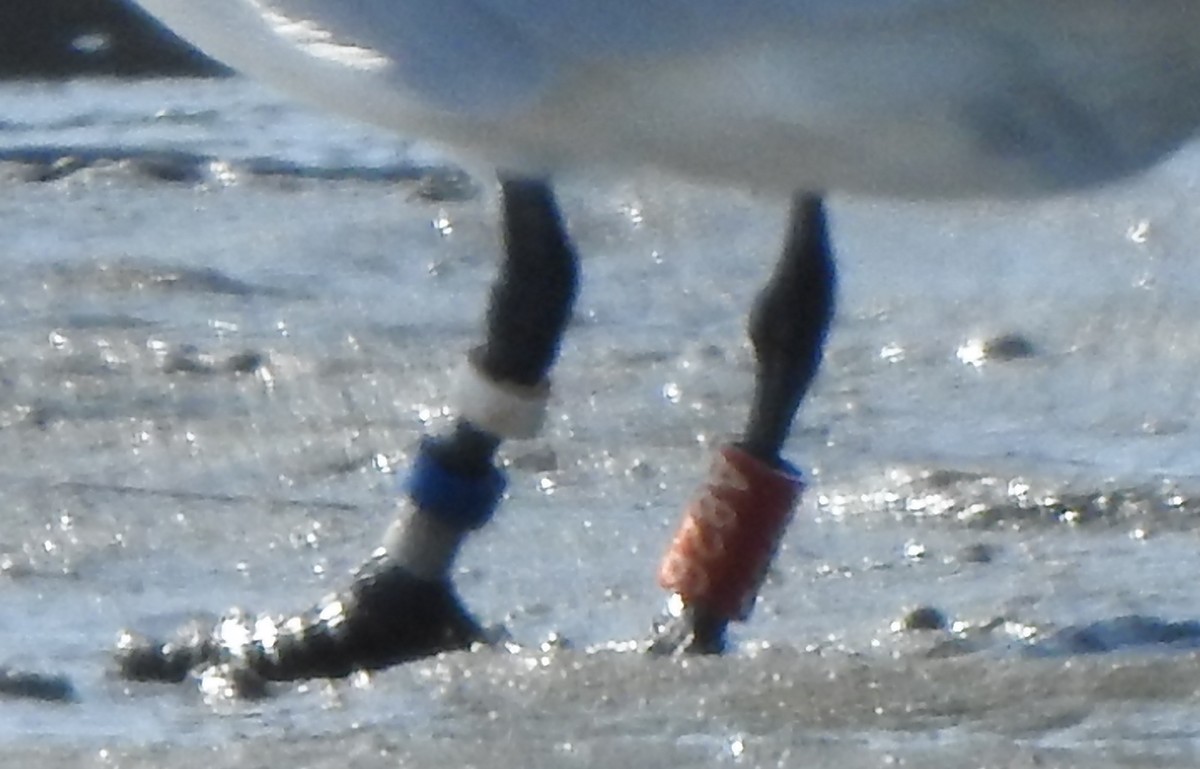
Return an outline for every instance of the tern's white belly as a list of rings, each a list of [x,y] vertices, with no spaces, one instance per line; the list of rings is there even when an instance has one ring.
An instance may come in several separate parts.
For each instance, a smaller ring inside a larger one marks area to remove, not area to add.
[[[308,101],[410,135],[442,142],[512,170],[541,174],[579,165],[656,166],[682,174],[748,186],[862,191],[913,197],[1035,194],[1104,182],[1148,167],[1191,137],[1200,123],[1200,3],[1171,0],[781,0],[645,0],[634,3],[568,0],[139,0],[146,8],[219,59]]]

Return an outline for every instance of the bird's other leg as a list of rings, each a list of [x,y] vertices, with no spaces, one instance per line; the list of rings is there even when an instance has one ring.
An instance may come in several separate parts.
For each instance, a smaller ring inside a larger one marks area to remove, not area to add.
[[[755,386],[749,417],[741,440],[720,449],[706,483],[688,506],[681,525],[660,567],[659,582],[672,593],[666,614],[656,625],[650,651],[662,653],[687,652],[719,653],[725,649],[727,623],[748,618],[769,565],[802,491],[800,473],[780,456],[797,411],[818,370],[833,312],[836,278],[823,201],[818,195],[797,195],[793,205],[784,253],[750,313],[749,333],[757,358]]]
[[[488,521],[503,488],[503,479],[492,461],[503,439],[535,437],[541,429],[550,392],[548,376],[558,354],[560,342],[570,318],[578,285],[578,262],[550,187],[540,180],[509,179],[502,182],[505,257],[500,274],[493,284],[486,321],[486,341],[469,352],[452,398],[458,418],[449,433],[423,441],[408,491],[412,505],[385,537],[385,548],[392,559],[414,574],[434,580],[444,577],[465,534]],[[444,498],[448,492],[440,479],[432,489],[423,474],[423,463],[432,463],[437,469],[462,479],[481,479],[486,502]]]
[[[481,627],[462,605],[452,585],[450,571],[459,546],[471,531],[481,528],[492,518],[505,488],[505,476],[493,459],[503,439],[533,437],[542,426],[550,391],[548,378],[572,311],[578,283],[578,262],[551,189],[544,181],[514,178],[501,181],[504,243],[504,259],[490,296],[484,343],[469,352],[452,399],[457,421],[444,434],[423,438],[405,485],[400,515],[371,559],[361,568],[348,589],[326,599],[304,614],[281,618],[225,617],[211,633],[164,645],[130,645],[119,657],[124,674],[132,678],[181,679],[194,667],[231,665],[235,673],[270,680],[344,676],[358,669],[376,669],[486,640]]]

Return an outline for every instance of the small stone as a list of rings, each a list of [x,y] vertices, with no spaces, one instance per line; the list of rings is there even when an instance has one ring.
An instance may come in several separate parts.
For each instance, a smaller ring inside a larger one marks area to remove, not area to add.
[[[132,681],[159,681],[173,683],[180,683],[186,678],[190,668],[190,656],[171,646],[126,631],[120,636],[115,653],[115,660],[120,677]]]
[[[76,688],[68,677],[61,675],[55,675],[5,669],[0,669],[0,695],[25,699],[30,699],[48,702],[73,702],[77,700]]]
[[[931,606],[921,606],[910,611],[896,624],[899,630],[940,630],[945,628],[947,624],[947,619],[941,611]]]
[[[1034,357],[1037,353],[1037,348],[1029,338],[1019,333],[1006,333],[991,338],[985,341],[983,348],[986,356],[989,360],[1000,361],[1009,361]]]
[[[201,374],[205,375],[213,373],[213,367],[210,362],[204,359],[195,349],[185,348],[171,352],[164,357],[161,366],[163,372],[167,374]]]
[[[247,350],[230,356],[224,363],[224,369],[229,372],[237,374],[249,374],[257,371],[266,365],[266,356],[255,351]]]
[[[213,700],[260,700],[270,695],[269,683],[260,673],[247,666],[226,662],[205,667],[198,675],[199,687],[206,697]]]
[[[966,563],[989,563],[994,559],[995,553],[995,549],[991,546],[985,543],[980,542],[971,544],[964,547],[957,553],[957,560]]]
[[[956,355],[963,363],[977,367],[989,362],[1006,362],[1035,357],[1038,353],[1037,348],[1029,338],[1017,333],[1004,333],[985,339],[977,338],[968,340],[958,348]]]

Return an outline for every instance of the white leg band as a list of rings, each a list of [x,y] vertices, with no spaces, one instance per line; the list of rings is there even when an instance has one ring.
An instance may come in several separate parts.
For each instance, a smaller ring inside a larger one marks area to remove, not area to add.
[[[428,580],[439,580],[446,577],[462,542],[468,533],[444,525],[431,516],[421,512],[405,501],[402,505],[398,516],[384,536],[383,548],[391,559],[416,577]]]
[[[481,371],[473,361],[468,360],[467,364],[459,370],[451,395],[451,407],[457,415],[479,429],[503,439],[528,439],[538,436],[545,423],[551,389],[548,380],[533,387],[494,381]]]

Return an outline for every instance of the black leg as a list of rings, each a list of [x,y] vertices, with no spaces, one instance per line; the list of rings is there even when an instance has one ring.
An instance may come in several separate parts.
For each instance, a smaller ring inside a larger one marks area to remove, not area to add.
[[[826,335],[833,315],[836,287],[836,270],[829,239],[824,203],[819,196],[805,195],[795,199],[791,215],[789,236],[782,256],[771,279],[756,300],[750,319],[749,333],[757,358],[756,384],[749,418],[741,444],[749,453],[770,464],[777,464],[800,403],[811,385],[821,361]]]
[[[771,279],[758,297],[750,317],[749,332],[757,360],[755,391],[744,435],[735,449],[745,456],[725,455],[714,475],[727,475],[735,462],[739,489],[720,488],[721,479],[713,479],[690,509],[680,533],[664,561],[663,584],[677,593],[667,617],[657,624],[651,651],[670,653],[681,650],[710,653],[724,650],[727,623],[750,608],[733,609],[733,602],[752,601],[762,574],[742,574],[746,570],[733,562],[740,558],[750,558],[747,548],[763,559],[760,571],[764,572],[790,511],[778,509],[770,521],[746,520],[761,515],[754,507],[790,506],[789,484],[798,492],[798,479],[780,455],[799,406],[817,373],[833,312],[836,278],[823,201],[817,195],[800,195],[794,200],[787,243]],[[744,585],[726,588],[712,583],[735,573],[744,578]],[[718,553],[710,563],[696,553]],[[756,527],[769,527],[773,531],[752,531]],[[681,593],[694,592],[691,600]],[[728,589],[740,595],[727,596]]]
[[[485,343],[472,351],[472,359],[481,372],[496,382],[531,387],[543,385],[557,358],[561,340],[569,321],[579,284],[578,258],[567,234],[552,189],[544,180],[514,179],[501,180],[505,258],[493,286],[488,307]],[[433,451],[453,470],[477,474],[489,470],[502,438],[464,419],[458,421],[452,433],[434,444]]]
[[[168,644],[129,640],[117,655],[124,675],[139,679],[182,680],[193,668],[219,666],[248,692],[265,680],[344,676],[355,670],[379,668],[446,650],[464,648],[483,638],[483,631],[461,604],[447,574],[462,538],[488,521],[503,492],[504,477],[494,463],[495,452],[505,437],[527,437],[537,429],[548,392],[547,376],[556,359],[577,291],[578,262],[549,185],[537,180],[509,179],[502,181],[505,258],[490,297],[485,343],[472,351],[466,379],[471,388],[460,400],[460,416],[450,433],[423,441],[409,482],[405,513],[376,555],[360,571],[350,587],[303,614],[282,618],[229,616],[210,631],[187,634]]]
[[[561,338],[568,324],[576,296],[579,279],[578,259],[566,232],[552,190],[543,181],[507,180],[502,183],[503,197],[503,220],[506,256],[502,271],[493,289],[487,319],[487,340],[478,354],[482,367],[497,380],[532,386],[542,383],[557,359]]]

